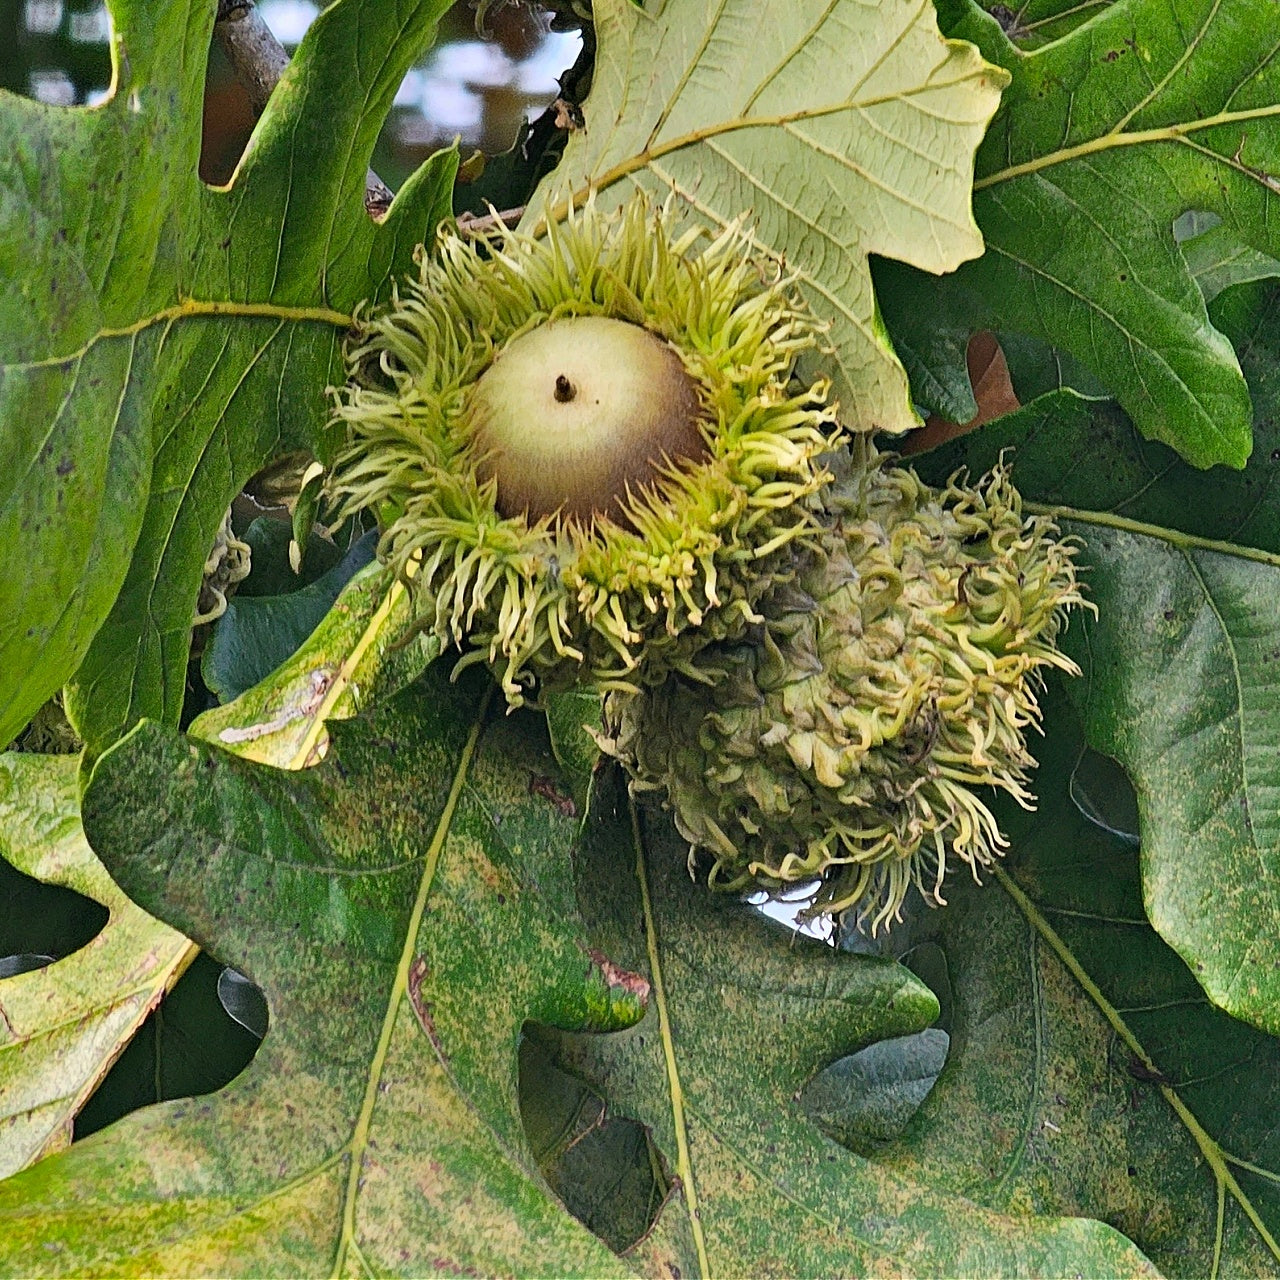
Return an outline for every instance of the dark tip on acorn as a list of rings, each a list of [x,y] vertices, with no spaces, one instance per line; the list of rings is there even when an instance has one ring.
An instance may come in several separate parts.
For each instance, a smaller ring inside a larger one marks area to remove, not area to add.
[[[558,403],[568,403],[576,397],[576,390],[570,379],[563,374],[559,374],[556,379],[554,397]]]

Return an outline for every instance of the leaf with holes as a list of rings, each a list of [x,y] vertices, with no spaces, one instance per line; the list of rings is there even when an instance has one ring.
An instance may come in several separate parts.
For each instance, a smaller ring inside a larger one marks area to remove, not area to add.
[[[518,1048],[526,1019],[564,1027],[620,1027],[641,1015],[646,985],[589,954],[575,927],[569,847],[577,825],[533,784],[556,769],[539,719],[493,711],[484,681],[453,683],[443,673],[400,694],[371,717],[337,724],[326,761],[299,774],[263,769],[148,721],[100,758],[85,795],[85,829],[123,888],[261,986],[270,1005],[270,1029],[256,1059],[237,1081],[213,1097],[168,1103],[135,1114],[0,1185],[0,1273],[100,1274],[116,1268],[159,1274],[626,1274],[616,1256],[567,1214],[542,1181],[521,1124],[517,1087]]]
[[[674,191],[715,231],[746,214],[761,250],[794,275],[814,311],[829,324],[833,354],[822,362],[852,427],[903,430],[916,424],[904,373],[885,337],[871,286],[867,254],[887,255],[939,273],[983,252],[970,209],[971,157],[996,106],[1004,74],[985,64],[970,45],[942,40],[931,5],[909,0],[790,0],[763,13],[755,0],[635,4],[630,0],[599,0],[592,6],[599,50],[583,128],[570,135],[560,166],[542,183],[524,222],[563,215],[565,198],[620,204],[637,184],[659,195]]]
[[[74,1118],[137,1030],[196,954],[193,943],[133,905],[110,879],[85,840],[79,816],[76,757],[8,753],[0,757],[0,856],[24,873],[43,882],[63,886],[105,906],[110,914],[101,931],[81,948],[47,967],[0,978],[0,1179],[68,1144]]]
[[[1280,711],[1280,456],[1277,299],[1273,294],[1249,325],[1230,328],[1243,351],[1258,404],[1258,448],[1244,473],[1197,474],[1161,445],[1143,443],[1119,411],[1065,392],[1053,393],[921,460],[921,471],[935,479],[962,463],[983,470],[1007,447],[1015,446],[1015,479],[1026,496],[1061,513],[1064,530],[1083,539],[1087,587],[1099,614],[1073,623],[1065,642],[1086,673],[1073,687],[1091,745],[1121,761],[1134,781],[1142,817],[1144,897],[1148,916],[1162,937],[1182,956],[1216,1005],[1275,1035],[1280,1029],[1280,757],[1275,748]]]
[[[1269,0],[1124,0],[1097,11],[1060,39],[1025,53],[972,0],[949,0],[940,8],[945,29],[976,41],[987,58],[1009,70],[1013,78],[977,160],[973,208],[988,250],[981,260],[938,282],[886,263],[876,276],[891,331],[911,353],[912,381],[949,401],[932,405],[960,422],[973,415],[962,362],[956,360],[957,336],[984,327],[1016,330],[1048,341],[1073,355],[1112,390],[1146,437],[1170,444],[1195,466],[1243,465],[1252,447],[1249,395],[1231,343],[1210,321],[1196,280],[1175,239],[1174,222],[1189,209],[1217,214],[1229,238],[1269,257],[1280,257],[1280,221],[1275,217],[1280,154],[1280,11]]]
[[[315,23],[273,97],[229,188],[208,189],[198,179],[203,86],[215,5],[189,0],[159,6],[111,0],[113,87],[109,101],[93,109],[56,108],[0,93],[0,277],[20,284],[0,292],[0,541],[15,552],[0,582],[0,742],[8,741],[46,698],[78,670],[72,718],[95,751],[145,715],[176,722],[183,697],[190,628],[205,559],[231,499],[251,474],[277,449],[316,447],[328,413],[323,388],[339,374],[338,347],[353,306],[385,289],[389,273],[409,268],[412,250],[448,212],[454,158],[438,157],[410,180],[380,226],[362,208],[367,159],[401,77],[429,39],[446,0],[389,5],[380,0],[340,0]]]
[[[867,1045],[918,1032],[937,1017],[938,1002],[908,970],[879,958],[847,956],[811,939],[794,938],[741,903],[690,883],[686,846],[663,815],[645,810],[632,833],[624,787],[612,768],[598,778],[589,835],[578,856],[579,899],[596,943],[617,961],[648,974],[654,986],[648,1014],[637,1026],[612,1036],[559,1035],[557,1062],[593,1086],[613,1107],[646,1123],[680,1181],[651,1233],[633,1254],[649,1275],[1152,1275],[1146,1260],[1126,1239],[1100,1222],[991,1212],[924,1179],[906,1179],[824,1138],[799,1105],[799,1090],[829,1060]]]
[[[1086,754],[1079,720],[1056,687],[1045,708],[1054,730],[1041,751],[1039,812],[1030,815],[1003,803],[1000,817],[1013,846],[991,883],[981,888],[958,876],[943,911],[918,910],[888,936],[884,950],[923,972],[948,995],[951,1046],[945,1070],[904,1136],[874,1153],[885,1173],[939,1185],[997,1211],[1103,1216],[1135,1242],[1166,1276],[1275,1275],[1280,1264],[1280,1149],[1273,1121],[1280,1103],[1280,1042],[1229,1017],[1209,1003],[1186,967],[1144,919],[1137,849],[1128,831],[1133,800],[1122,775]]]

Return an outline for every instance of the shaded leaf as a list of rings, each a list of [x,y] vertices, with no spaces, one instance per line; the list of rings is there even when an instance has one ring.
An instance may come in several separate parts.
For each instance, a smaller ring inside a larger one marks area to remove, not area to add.
[[[1039,812],[1030,815],[1002,802],[1000,818],[1013,846],[994,882],[981,887],[957,876],[944,910],[921,909],[885,940],[891,953],[930,945],[944,952],[955,1002],[948,1064],[903,1137],[874,1155],[885,1172],[938,1184],[998,1211],[1100,1216],[1124,1232],[1169,1276],[1274,1275],[1280,1263],[1280,1144],[1273,1121],[1280,1102],[1280,1043],[1213,1008],[1181,961],[1145,921],[1134,844],[1100,829],[1075,810],[1069,784],[1085,748],[1079,721],[1057,688],[1046,706],[1051,732],[1040,751]],[[1123,807],[1128,784],[1115,774],[1106,807]]]
[[[225,704],[262,681],[295,652],[314,631],[353,575],[373,560],[377,537],[372,531],[357,542],[340,562],[309,584],[287,594],[271,596],[237,594],[228,601],[226,610],[218,621],[202,655],[201,670],[205,683]]]
[[[649,1012],[637,1027],[609,1036],[561,1035],[558,1059],[620,1110],[647,1124],[682,1184],[637,1255],[648,1274],[716,1275],[957,1274],[1153,1274],[1139,1252],[1099,1222],[995,1215],[927,1183],[890,1174],[823,1137],[799,1104],[800,1090],[822,1066],[846,1053],[924,1029],[938,1012],[937,1002],[906,969],[875,957],[846,955],[768,923],[746,906],[689,881],[686,846],[660,814],[643,815],[643,856],[631,841],[625,794],[616,770],[608,770],[598,784],[589,837],[578,856],[579,902],[599,944],[618,962],[649,973],[654,986]]]
[[[225,966],[217,977],[217,993],[220,1004],[228,1016],[257,1039],[262,1040],[266,1035],[269,1024],[269,1014],[265,999],[259,988],[243,975]]]
[[[196,954],[193,943],[133,905],[112,881],[86,842],[79,817],[76,757],[11,754],[0,755],[0,857],[27,874],[88,896],[106,907],[110,916],[100,932],[63,960],[0,975],[0,1177],[7,1176],[68,1144],[75,1116],[142,1023]]]
[[[573,800],[579,812],[585,815],[589,806],[594,773],[600,758],[600,750],[593,734],[602,731],[602,703],[599,695],[587,690],[572,690],[548,696],[546,712],[549,736],[557,761],[570,785]]]
[[[0,741],[8,741],[43,701],[80,668],[70,708],[76,728],[95,752],[144,714],[177,721],[183,694],[190,626],[205,558],[232,497],[273,451],[317,445],[328,411],[323,389],[338,374],[337,348],[354,306],[410,265],[412,250],[448,212],[454,158],[438,156],[413,178],[380,226],[362,209],[366,162],[400,79],[429,39],[447,0],[423,0],[400,7],[373,0],[341,0],[313,25],[266,110],[229,188],[208,188],[198,178],[203,86],[215,5],[189,0],[160,5],[111,0],[113,94],[95,109],[58,108],[8,94],[0,98],[0,277],[18,284],[0,294],[0,529],[5,546],[22,547],[0,584]]]
[[[269,516],[258,516],[245,531],[243,540],[250,548],[250,573],[239,585],[234,599],[292,594],[325,574],[342,560],[344,551],[336,545],[314,533],[309,539],[301,574],[294,571],[289,558],[289,545],[293,540],[293,530],[289,522]]]
[[[264,769],[146,722],[99,760],[85,797],[86,826],[123,885],[140,901],[181,924],[213,954],[261,985],[270,1003],[271,1029],[251,1067],[217,1096],[140,1111],[0,1187],[0,1270],[49,1275],[122,1269],[168,1274],[528,1273],[611,1275],[626,1271],[546,1190],[524,1136],[517,1100],[517,1049],[526,1019],[568,1027],[626,1025],[642,1012],[634,987],[589,957],[573,926],[569,844],[577,826],[528,792],[523,777],[555,768],[536,717],[496,715],[485,724],[488,690],[475,679],[451,685],[441,672],[366,718],[336,726],[327,761],[300,774]]]
[[[876,1144],[896,1138],[909,1122],[933,1087],[946,1061],[950,1035],[942,1029],[930,1028],[910,1036],[877,1042],[827,1067],[806,1086],[801,1099],[806,1111],[824,1131],[853,1149],[869,1154]]]
[[[527,1032],[520,1053],[520,1092],[521,1112],[531,1147],[543,1176],[573,1215],[620,1254],[628,1250],[647,1233],[670,1190],[670,1180],[642,1124],[609,1114],[604,1100],[582,1081],[559,1068],[541,1036]]]
[[[948,271],[983,251],[971,214],[968,162],[996,105],[1004,75],[983,63],[971,46],[941,40],[932,7],[905,0],[797,0],[770,9],[765,21],[755,0],[637,5],[630,0],[599,0],[592,6],[598,49],[591,93],[584,104],[586,127],[571,133],[560,165],[537,191],[525,222],[535,224],[541,215],[562,216],[566,191],[578,202],[593,190],[601,204],[619,204],[639,185],[660,196],[674,190],[715,231],[748,214],[759,249],[793,275],[817,315],[829,323],[833,354],[822,362],[851,425],[902,430],[916,424],[904,375],[880,324],[867,263],[868,253],[892,256],[934,272]]]
[[[1280,42],[1280,14],[1269,0],[1126,0],[1097,10],[1065,37],[1027,54],[1008,41],[998,22],[968,0],[949,0],[941,9],[947,31],[977,41],[985,56],[1013,75],[976,165],[974,209],[988,252],[940,282],[887,263],[877,277],[890,330],[930,369],[933,382],[953,385],[964,375],[955,358],[956,334],[984,327],[1020,330],[1070,352],[1112,389],[1145,436],[1171,444],[1195,466],[1244,465],[1251,445],[1249,395],[1230,341],[1210,323],[1200,289],[1174,238],[1174,221],[1188,209],[1214,213],[1238,243],[1280,258],[1273,173],[1280,170],[1280,63],[1269,54]]]
[[[75,1120],[74,1140],[78,1142],[135,1110],[162,1101],[210,1094],[235,1079],[252,1059],[261,1040],[228,1017],[219,1000],[219,977],[225,967],[201,952],[134,1036]]]

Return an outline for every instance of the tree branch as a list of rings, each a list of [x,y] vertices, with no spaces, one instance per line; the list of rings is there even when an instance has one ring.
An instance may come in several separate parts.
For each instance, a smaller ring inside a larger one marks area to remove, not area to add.
[[[458,233],[465,237],[487,234],[491,232],[506,232],[516,225],[525,212],[525,205],[502,211],[490,209],[490,213],[483,215],[464,213],[458,216],[456,220]]]
[[[289,55],[274,36],[251,0],[219,0],[214,34],[229,62],[238,81],[245,90],[255,118],[261,115],[273,90],[289,61]],[[367,212],[376,219],[384,217],[395,195],[370,168],[367,173],[364,201]]]

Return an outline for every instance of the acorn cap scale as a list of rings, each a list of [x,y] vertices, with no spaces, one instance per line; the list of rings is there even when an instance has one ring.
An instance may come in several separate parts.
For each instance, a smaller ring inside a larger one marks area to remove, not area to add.
[[[602,515],[626,525],[628,498],[651,486],[672,463],[706,456],[707,447],[699,427],[700,405],[694,382],[673,349],[659,337],[628,321],[602,316],[582,316],[545,323],[511,342],[476,383],[469,408],[478,477],[496,482],[496,506],[503,515],[537,519],[558,513],[585,522]]]

